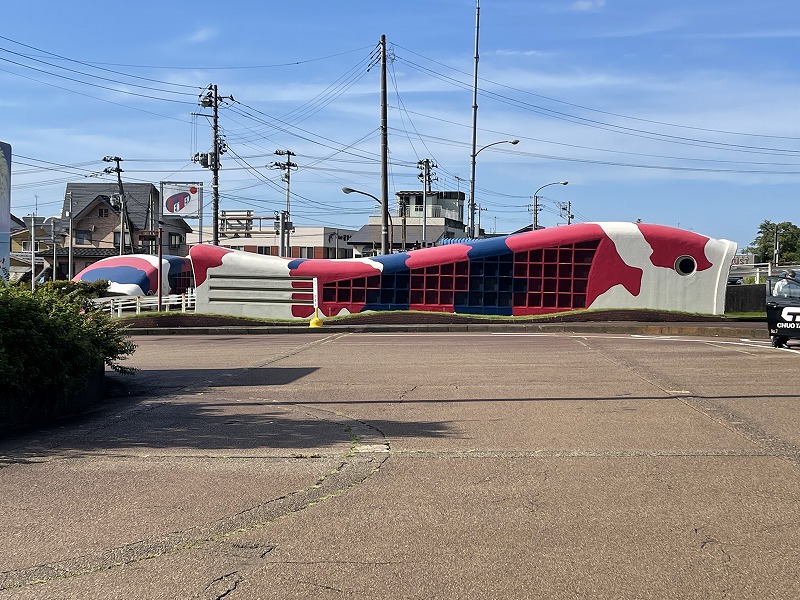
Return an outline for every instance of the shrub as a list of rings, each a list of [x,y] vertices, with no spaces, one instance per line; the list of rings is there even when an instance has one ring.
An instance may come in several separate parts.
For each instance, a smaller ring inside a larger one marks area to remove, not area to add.
[[[85,283],[57,281],[40,286],[33,292],[23,287],[0,284],[0,410],[0,424],[9,419],[19,418],[29,411],[45,414],[54,413],[51,403],[62,403],[80,388],[103,363],[119,373],[129,373],[134,370],[119,363],[135,350],[135,345],[127,339],[123,330],[92,304],[90,299],[99,295],[107,286],[106,282]]]

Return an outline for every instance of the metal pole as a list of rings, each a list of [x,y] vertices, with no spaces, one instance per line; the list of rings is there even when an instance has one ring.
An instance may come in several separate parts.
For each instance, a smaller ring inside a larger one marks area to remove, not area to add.
[[[33,292],[35,288],[35,226],[36,216],[35,211],[31,219],[31,225],[30,238],[31,250],[30,254],[31,262],[31,291]]]
[[[54,218],[51,222],[51,239],[53,247],[53,262],[51,276],[51,281],[56,281],[57,259],[57,250],[55,232],[55,222]]]
[[[538,227],[538,193],[543,189],[550,186],[555,185],[568,185],[569,181],[560,181],[558,182],[552,182],[544,185],[537,189],[534,194],[534,206],[533,204],[534,211],[533,230],[535,231]]]
[[[422,246],[427,248],[427,183],[429,176],[429,162],[427,158],[423,162],[423,204],[422,237]]]
[[[388,214],[389,230],[389,253],[393,253],[393,220],[391,214]]]
[[[286,150],[276,150],[275,154],[281,156],[286,156],[286,163],[275,162],[271,166],[285,171],[283,178],[286,183],[286,203],[284,225],[286,254],[291,255],[291,245],[290,241],[291,225],[291,207],[290,174],[292,169],[297,168],[297,164],[291,161],[291,157],[296,155],[288,149]]]
[[[470,237],[477,238],[480,234],[480,228],[474,229],[475,221],[476,205],[474,197],[475,166],[477,155],[485,149],[495,145],[508,143],[509,144],[515,145],[519,143],[519,139],[515,139],[511,140],[501,140],[486,145],[472,152],[472,176],[470,180],[470,224],[468,234],[469,232]]]
[[[218,96],[218,88],[215,83],[212,87],[213,116],[212,118],[213,140],[212,173],[212,211],[213,215],[212,232],[212,243],[219,246],[219,221],[218,217],[219,211],[219,152],[220,148],[219,139],[218,107],[219,103]]]
[[[778,266],[779,262],[779,250],[778,229],[778,225],[776,222],[774,233],[774,251],[773,260],[776,267]]]
[[[290,175],[291,169],[289,166],[289,160],[287,155],[287,167],[285,176],[286,178],[286,220],[291,221],[290,202]],[[287,253],[291,253],[290,231],[291,227],[285,226],[286,245]]]
[[[343,187],[342,192],[346,194],[357,193],[371,198],[376,201],[381,208],[383,208],[383,204],[381,200],[375,196],[366,192],[347,187]],[[382,248],[393,248],[393,222],[391,214],[387,213],[388,221],[388,227],[389,229],[387,233],[388,237],[387,242],[387,246],[382,246]],[[386,252],[387,254],[391,252]]]
[[[124,253],[124,238],[125,234],[124,217],[125,210],[124,197],[123,195],[120,195],[120,239],[119,254],[121,257]]]
[[[68,280],[72,280],[73,276],[73,204],[72,191],[66,193],[69,200],[69,212],[68,216],[69,220],[68,235],[69,233],[68,250]]]
[[[478,72],[479,54],[478,50],[479,42],[479,19],[480,13],[479,0],[476,0],[475,52],[474,61],[474,67],[472,129],[472,148],[471,161],[470,192],[468,208],[468,224],[470,237],[476,237],[474,230],[475,222],[475,183],[477,135],[477,116],[478,106],[477,102],[478,90]]]
[[[401,217],[401,227],[402,249],[404,253],[407,249],[407,233],[406,226],[407,204],[407,200],[401,199],[400,203]]]
[[[116,170],[118,186],[120,196],[121,216],[121,226],[120,249],[120,255],[124,255],[125,241],[125,195],[121,175],[122,170],[119,163],[120,163],[121,159],[115,156],[112,160],[114,160],[116,164]]]
[[[382,34],[380,43],[381,47],[381,188],[382,192],[381,197],[381,253],[385,255],[389,253],[388,215],[389,211],[388,188],[388,122],[387,77],[386,36]]]
[[[158,290],[157,311],[161,313],[162,307],[162,270],[163,246],[162,239],[163,229],[160,222],[157,230],[158,256]]]
[[[286,247],[284,242],[285,238],[284,234],[285,224],[285,212],[281,211],[279,214],[279,233],[280,237],[279,248],[279,255],[284,258],[286,254]]]

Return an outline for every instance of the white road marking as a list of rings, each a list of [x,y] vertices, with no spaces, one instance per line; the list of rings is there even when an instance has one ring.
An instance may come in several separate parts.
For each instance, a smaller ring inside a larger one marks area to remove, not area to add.
[[[365,333],[356,332],[348,334],[348,337],[368,336],[373,338],[380,337],[392,338],[397,337],[422,337],[429,338],[433,337],[462,338],[501,336],[528,337],[561,337],[577,339],[599,338],[608,339],[678,342],[688,342],[705,344],[717,346],[738,346],[754,348],[777,350],[791,353],[800,354],[800,348],[771,348],[771,340],[754,340],[746,338],[741,338],[737,340],[729,340],[705,337],[691,337],[660,335],[628,334],[580,333],[550,332],[431,332]]]

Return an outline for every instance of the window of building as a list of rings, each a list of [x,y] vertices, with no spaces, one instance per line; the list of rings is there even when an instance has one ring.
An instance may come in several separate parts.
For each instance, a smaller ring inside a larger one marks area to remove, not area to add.
[[[183,242],[181,234],[177,233],[170,232],[169,234],[168,243],[170,248],[179,248]]]
[[[81,229],[75,231],[75,243],[78,245],[92,245],[92,234],[91,230],[79,230]]]
[[[300,258],[314,258],[314,247],[300,247],[299,252],[300,250]]]
[[[269,246],[258,246],[257,249],[257,253],[261,255],[271,255],[271,247]]]
[[[30,240],[21,240],[22,252],[31,252],[31,244]],[[34,244],[34,251],[38,253],[41,249],[41,244],[38,240]]]
[[[329,259],[353,258],[353,250],[350,248],[333,248],[325,247],[324,250],[324,258]]]
[[[109,215],[109,209],[106,207],[100,207],[98,211],[98,216],[102,218],[107,218]]]
[[[118,248],[120,243],[120,232],[114,232],[114,238],[113,245]],[[126,231],[125,238],[125,243],[126,247],[131,247],[131,240],[130,233]]]

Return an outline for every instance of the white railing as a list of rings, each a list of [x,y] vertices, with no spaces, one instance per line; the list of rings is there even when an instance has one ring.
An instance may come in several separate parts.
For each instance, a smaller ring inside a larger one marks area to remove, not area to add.
[[[124,314],[141,314],[142,312],[158,310],[158,298],[154,296],[116,296],[95,299],[94,303],[112,316],[120,317]],[[161,299],[161,310],[167,312],[190,312],[194,311],[196,299],[194,289],[186,293],[165,295]]]

